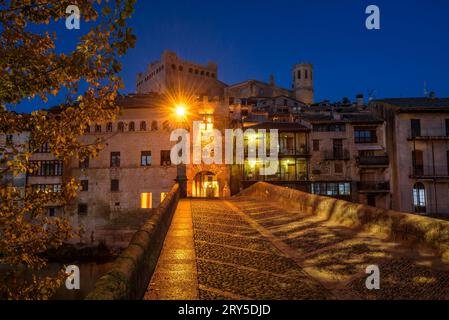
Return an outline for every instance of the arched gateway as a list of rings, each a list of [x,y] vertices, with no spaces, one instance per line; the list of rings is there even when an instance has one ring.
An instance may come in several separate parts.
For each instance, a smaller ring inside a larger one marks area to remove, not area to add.
[[[219,198],[219,185],[217,175],[209,171],[202,171],[195,175],[192,186],[192,197],[209,198]]]

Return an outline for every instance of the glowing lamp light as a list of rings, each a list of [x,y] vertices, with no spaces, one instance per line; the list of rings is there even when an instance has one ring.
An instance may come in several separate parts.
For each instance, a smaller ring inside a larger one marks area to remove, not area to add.
[[[180,105],[176,106],[176,115],[180,117],[184,117],[186,114],[186,107],[183,105]]]

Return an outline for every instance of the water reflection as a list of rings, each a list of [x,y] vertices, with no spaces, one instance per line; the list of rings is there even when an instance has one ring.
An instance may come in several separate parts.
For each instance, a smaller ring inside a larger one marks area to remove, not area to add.
[[[109,261],[107,262],[102,262],[98,263],[94,262],[72,263],[70,264],[77,265],[80,269],[80,290],[70,290],[66,289],[65,284],[58,290],[52,300],[82,300],[94,289],[95,283],[99,278],[109,271],[112,265],[113,261]],[[48,272],[54,274],[60,270],[63,266],[63,264],[55,263],[50,263],[48,268]],[[66,263],[65,265],[70,265]]]

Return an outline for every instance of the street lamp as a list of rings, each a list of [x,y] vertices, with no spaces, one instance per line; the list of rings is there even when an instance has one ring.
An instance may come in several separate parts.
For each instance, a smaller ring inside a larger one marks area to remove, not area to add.
[[[186,106],[182,104],[178,105],[177,105],[175,110],[177,117],[185,117],[186,113]]]

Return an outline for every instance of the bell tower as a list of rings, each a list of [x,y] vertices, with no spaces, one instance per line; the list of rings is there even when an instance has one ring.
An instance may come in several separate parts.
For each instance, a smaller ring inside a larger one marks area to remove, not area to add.
[[[292,86],[295,99],[303,102],[307,104],[314,104],[314,96],[313,73],[313,65],[309,63],[301,63],[293,66],[293,86]]]

